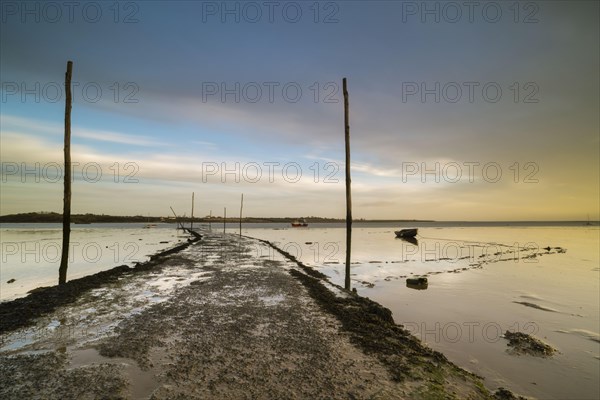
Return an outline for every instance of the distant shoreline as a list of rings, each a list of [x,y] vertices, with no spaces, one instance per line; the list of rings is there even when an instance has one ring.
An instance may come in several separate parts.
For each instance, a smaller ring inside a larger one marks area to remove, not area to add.
[[[156,223],[160,222],[169,223],[174,223],[177,221],[172,217],[132,216],[119,216],[88,214],[71,214],[71,222],[76,224],[99,223]],[[62,214],[50,212],[41,212],[39,213],[23,213],[0,216],[0,223],[62,223]],[[346,221],[343,219],[316,217],[246,217],[242,218],[242,223],[289,223],[297,219],[303,218],[310,223],[341,223]],[[357,219],[353,222],[381,222],[385,223],[398,222],[436,222],[432,220],[375,220]],[[215,216],[217,217],[193,217],[193,223],[223,222],[223,217]],[[239,223],[239,217],[228,217],[225,222]],[[190,223],[192,219],[189,217],[180,217],[178,221]]]
[[[457,221],[405,219],[353,219],[354,224],[370,223],[381,224],[405,224],[410,223],[419,226],[426,224],[445,226],[544,226],[553,225],[600,226],[599,221],[570,220],[558,221]],[[72,214],[71,219],[72,224],[111,223],[138,223],[151,224],[162,223],[175,224],[176,220],[172,217],[126,216],[98,215],[94,214]],[[277,223],[288,224],[293,221],[302,218],[310,224],[345,224],[345,219],[316,217],[243,217],[242,224],[260,224]],[[23,213],[0,216],[0,223],[62,223],[62,214],[50,212],[40,212],[38,213]],[[223,223],[224,219],[218,215],[214,217],[194,217],[193,222],[201,224],[216,223]],[[239,217],[229,217],[224,221],[229,224],[239,223]],[[192,219],[188,217],[182,217],[177,221],[189,224]]]

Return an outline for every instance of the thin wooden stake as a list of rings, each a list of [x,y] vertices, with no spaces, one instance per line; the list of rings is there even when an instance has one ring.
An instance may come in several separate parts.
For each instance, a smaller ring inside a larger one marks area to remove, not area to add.
[[[191,219],[190,230],[193,230],[193,226],[194,210],[194,191],[192,194],[192,200],[191,215]]]
[[[224,207],[224,211],[223,226],[223,234],[227,233],[226,232],[226,220],[227,216],[226,211],[226,207]]]
[[[212,219],[212,210],[210,210],[209,217],[209,231],[212,231],[211,223]]]
[[[352,213],[351,190],[350,161],[350,137],[349,114],[349,104],[346,78],[343,78],[344,113],[345,133],[345,171],[346,193],[346,257],[345,286],[346,291],[351,289],[350,271],[351,259],[351,248],[352,226]]]
[[[181,229],[185,229],[183,225],[179,220],[177,215],[171,206],[170,207],[170,208],[174,215],[176,220],[177,226],[183,228]]]
[[[243,192],[241,195],[240,218],[239,221],[239,235],[242,236],[242,222],[243,204]]]
[[[66,283],[68,265],[68,261],[70,237],[71,196],[71,162],[70,149],[71,127],[71,104],[72,100],[71,87],[72,70],[73,62],[68,60],[67,65],[67,69],[65,77],[65,88],[66,96],[64,130],[64,163],[65,167],[64,182],[63,215],[63,233],[62,244],[61,261],[59,269],[59,285]]]

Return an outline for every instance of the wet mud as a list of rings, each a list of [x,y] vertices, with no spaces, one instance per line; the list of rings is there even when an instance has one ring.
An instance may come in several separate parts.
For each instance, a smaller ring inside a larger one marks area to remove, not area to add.
[[[14,300],[10,312],[5,308],[2,315],[18,319],[4,325],[0,353],[0,397],[4,399],[130,398],[163,399],[485,399],[502,398],[488,390],[480,378],[450,363],[445,356],[428,348],[393,320],[390,310],[368,299],[347,291],[327,281],[321,274],[268,243],[232,235],[207,234],[204,238],[134,268],[122,268],[73,284],[72,289],[56,292],[45,309],[39,300]],[[278,252],[271,258],[262,258],[256,246],[273,246]],[[32,337],[20,337],[37,327],[41,329]],[[45,288],[35,293],[51,294],[58,289]],[[33,310],[36,316],[18,316],[26,310]]]

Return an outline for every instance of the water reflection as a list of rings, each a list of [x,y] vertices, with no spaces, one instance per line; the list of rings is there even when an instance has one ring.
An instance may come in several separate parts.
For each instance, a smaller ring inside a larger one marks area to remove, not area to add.
[[[412,244],[416,246],[418,246],[418,239],[415,237],[398,237],[400,238],[396,238],[401,240]]]

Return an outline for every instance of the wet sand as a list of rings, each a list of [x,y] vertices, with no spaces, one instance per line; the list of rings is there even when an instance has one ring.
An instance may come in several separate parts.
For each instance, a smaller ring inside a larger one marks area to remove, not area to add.
[[[171,399],[177,398],[254,399],[296,398],[301,399],[478,399],[511,398],[509,393],[501,392],[496,398],[486,389],[481,379],[453,365],[443,355],[428,348],[393,321],[389,310],[370,300],[344,291],[322,279],[318,273],[280,252],[274,257],[259,257],[256,247],[268,247],[268,243],[232,235],[208,235],[203,239],[178,252],[163,255],[139,267],[137,272],[125,270],[100,285],[88,288],[25,323],[21,318],[17,327],[4,327],[0,357],[0,395],[3,399],[22,398],[116,398]],[[12,302],[13,313],[20,313],[19,303]]]

